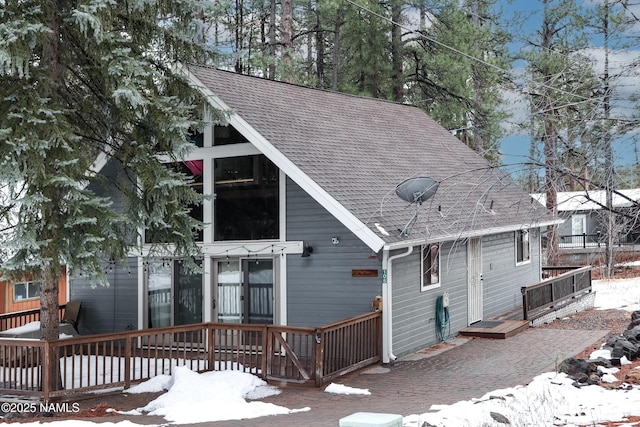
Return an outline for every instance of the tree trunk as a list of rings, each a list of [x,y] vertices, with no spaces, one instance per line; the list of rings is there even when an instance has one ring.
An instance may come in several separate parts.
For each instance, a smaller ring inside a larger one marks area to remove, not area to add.
[[[402,102],[404,98],[403,50],[402,47],[400,20],[402,16],[401,11],[402,13],[401,5],[399,0],[391,0],[391,15],[392,19],[391,28],[391,36],[392,72],[392,92],[393,100],[397,102]]]
[[[293,28],[293,20],[292,13],[293,15],[292,0],[282,0],[282,34],[283,56],[282,54],[284,69],[283,78],[286,83],[293,83],[294,77],[292,56],[293,44],[292,40]]]
[[[276,0],[270,0],[270,9],[268,38],[269,40],[269,55],[270,59],[269,61],[267,78],[273,80],[275,79],[276,73],[276,6]]]
[[[611,278],[614,268],[614,257],[615,217],[613,202],[614,180],[613,181],[614,171],[613,154],[611,144],[610,119],[610,113],[611,107],[610,103],[609,48],[609,8],[608,0],[605,0],[603,21],[604,41],[604,66],[603,87],[604,97],[603,101],[604,117],[604,132],[603,139],[605,155],[605,181],[606,203],[607,210],[606,214],[607,222],[605,254],[606,270],[606,277]]]
[[[474,87],[474,102],[475,104],[473,113],[474,117],[473,128],[474,150],[484,157],[484,146],[483,127],[480,119],[483,115],[482,110],[484,103],[484,98],[483,94],[484,90],[482,83],[480,70],[481,64],[477,61],[472,61],[472,75]],[[481,26],[479,18],[479,7],[478,0],[472,1],[472,20],[473,26],[477,29],[477,33],[480,34]],[[477,38],[473,44],[473,54],[480,58],[484,57],[480,51],[481,47],[480,43]]]
[[[331,88],[334,90],[338,90],[339,76],[340,50],[340,30],[343,23],[342,17],[343,13],[342,6],[342,2],[340,2],[337,9],[336,14],[336,19],[334,28],[333,51],[332,60],[333,64],[332,75],[332,83]]]

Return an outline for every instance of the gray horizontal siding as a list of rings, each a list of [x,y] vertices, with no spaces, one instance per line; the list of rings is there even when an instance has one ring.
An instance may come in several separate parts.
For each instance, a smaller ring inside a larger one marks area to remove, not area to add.
[[[78,323],[78,331],[82,334],[89,334],[108,333],[132,329],[137,329],[138,306],[137,263],[137,258],[129,258],[128,267],[118,266],[107,273],[108,286],[99,285],[85,276],[73,276],[70,280],[70,300],[82,302],[80,315]]]
[[[309,242],[313,249],[311,256],[303,259],[300,255],[287,255],[287,306],[288,324],[299,326],[318,326],[370,311],[372,301],[381,290],[381,281],[380,262],[366,246],[328,212],[291,180],[287,179],[286,235],[288,240],[298,240]],[[378,277],[364,278],[352,277],[352,269],[372,269],[378,271]],[[337,245],[332,245],[331,237],[338,237],[341,242]]]
[[[436,330],[436,299],[445,292],[449,293],[450,337],[455,336],[462,329],[468,327],[468,295],[467,244],[465,240],[460,242],[446,242],[441,245],[441,287],[423,292],[420,291],[420,247],[416,247],[411,255],[396,260],[392,266],[393,312],[393,344],[394,354],[399,357],[438,343],[439,339]],[[529,284],[538,283],[540,274],[539,230],[532,230],[531,252],[532,256],[531,262],[516,266],[515,257],[515,232],[486,236],[482,237],[483,275],[483,318],[488,319],[520,307],[522,303],[520,287]]]
[[[421,292],[420,285],[420,265],[421,247],[415,247],[411,255],[395,260],[392,267],[393,313],[393,346],[394,354],[399,357],[429,346],[436,345],[439,341],[436,329],[436,299],[446,291],[450,294],[450,326],[451,336],[455,336],[458,331],[466,326],[467,318],[467,284],[466,261],[466,245],[448,243],[441,244],[441,287]]]
[[[531,230],[531,262],[516,266],[515,249],[515,233],[511,232],[483,237],[482,243],[483,263],[484,318],[487,319],[508,312],[522,305],[521,287],[538,282],[540,277],[539,229]]]

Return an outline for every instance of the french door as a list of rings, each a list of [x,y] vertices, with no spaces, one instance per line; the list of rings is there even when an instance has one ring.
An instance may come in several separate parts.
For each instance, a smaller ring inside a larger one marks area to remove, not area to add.
[[[272,324],[273,320],[274,275],[272,259],[247,259],[234,258],[215,261],[216,280],[214,284],[213,317],[214,321],[227,323]]]
[[[177,260],[151,261],[147,267],[147,301],[148,305],[147,326],[152,328],[201,323],[203,319],[202,301],[203,289],[202,274],[192,272],[185,268],[183,262]]]

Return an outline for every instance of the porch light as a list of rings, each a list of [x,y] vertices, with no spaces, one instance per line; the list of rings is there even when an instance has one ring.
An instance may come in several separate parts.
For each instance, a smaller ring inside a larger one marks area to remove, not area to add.
[[[303,245],[303,251],[301,257],[306,258],[306,257],[310,257],[310,254],[313,252],[313,248],[310,246],[308,242],[304,242]]]

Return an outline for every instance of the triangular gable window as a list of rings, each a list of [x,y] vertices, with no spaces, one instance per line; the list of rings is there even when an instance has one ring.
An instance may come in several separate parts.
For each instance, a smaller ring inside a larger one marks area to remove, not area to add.
[[[235,144],[248,143],[249,141],[239,132],[231,126],[227,126],[216,125],[214,128],[214,132],[213,145],[217,146]]]

